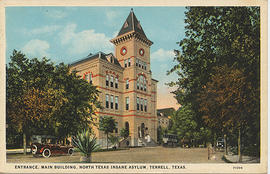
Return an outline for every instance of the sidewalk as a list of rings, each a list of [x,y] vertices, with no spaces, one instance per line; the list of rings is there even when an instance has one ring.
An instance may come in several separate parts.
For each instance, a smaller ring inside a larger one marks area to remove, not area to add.
[[[8,149],[6,150],[7,154],[12,154],[23,153],[24,150],[22,149]],[[31,149],[29,148],[27,148],[27,152],[31,152]]]
[[[247,156],[242,156],[242,162],[240,163],[260,163],[260,158]],[[232,163],[238,163],[238,155],[224,155],[225,160],[227,160],[227,162]]]

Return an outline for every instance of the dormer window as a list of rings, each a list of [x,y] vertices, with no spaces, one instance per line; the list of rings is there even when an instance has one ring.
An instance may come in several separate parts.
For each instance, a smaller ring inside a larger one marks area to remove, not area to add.
[[[113,57],[110,57],[110,62],[113,63]]]
[[[128,22],[126,21],[124,25],[124,28],[127,28],[128,26]]]

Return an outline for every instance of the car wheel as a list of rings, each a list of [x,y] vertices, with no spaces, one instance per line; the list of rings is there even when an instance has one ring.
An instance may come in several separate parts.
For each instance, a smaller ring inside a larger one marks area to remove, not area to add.
[[[71,148],[69,149],[68,150],[68,154],[71,155],[73,154],[74,150],[75,149]]]
[[[48,158],[51,156],[51,151],[48,149],[44,149],[42,155],[43,157]]]
[[[32,145],[31,152],[32,150],[32,154],[36,154],[37,152],[37,146],[36,145]]]

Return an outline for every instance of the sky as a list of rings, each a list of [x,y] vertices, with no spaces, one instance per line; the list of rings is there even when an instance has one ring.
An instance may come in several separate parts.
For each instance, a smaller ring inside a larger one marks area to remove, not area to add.
[[[114,53],[114,46],[109,41],[117,35],[130,12],[132,8],[144,31],[147,37],[154,43],[151,47],[151,51],[150,58],[151,62],[152,78],[158,80],[157,95],[157,109],[172,107],[177,109],[179,105],[170,92],[174,90],[164,84],[172,81],[176,81],[178,77],[174,74],[167,76],[166,73],[177,63],[173,61],[174,57],[173,49],[181,49],[176,43],[183,39],[185,35],[184,24],[185,17],[184,12],[187,10],[183,7],[76,7],[41,7],[6,7],[6,63],[10,61],[10,56],[14,49],[22,51],[27,57],[32,58],[37,57],[39,58],[46,57],[56,64],[63,62],[69,64],[85,57],[90,53],[95,53],[99,51],[106,53]]]

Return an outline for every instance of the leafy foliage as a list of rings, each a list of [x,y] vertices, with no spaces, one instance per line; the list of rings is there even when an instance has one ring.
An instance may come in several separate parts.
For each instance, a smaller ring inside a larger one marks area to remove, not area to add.
[[[68,66],[62,63],[56,66],[47,59],[45,58],[39,60],[36,58],[30,60],[22,53],[14,50],[10,62],[6,68],[7,73],[7,121],[8,125],[7,136],[10,136],[10,133],[17,129],[17,134],[23,133],[28,135],[39,134],[52,134],[64,138],[71,135],[75,135],[80,130],[87,128],[93,120],[93,116],[97,108],[100,108],[100,104],[97,99],[99,91],[95,87],[83,80],[73,72],[71,73]]]
[[[112,144],[113,145],[115,146],[119,143],[120,139],[118,136],[110,135],[108,138],[109,140]]]
[[[111,117],[100,117],[99,120],[99,130],[104,131],[105,135],[106,133],[107,143],[107,150],[108,148],[108,134],[113,132],[113,129],[114,131],[116,127],[116,123],[115,120]]]
[[[129,135],[129,130],[125,128],[122,128],[120,131],[120,136],[124,138],[127,138]]]
[[[178,81],[169,84],[178,88],[174,93],[178,102],[182,105],[186,105],[191,104],[191,109],[194,113],[195,120],[199,127],[203,127],[208,126],[220,134],[233,127],[237,126],[236,122],[245,124],[245,128],[241,131],[244,137],[243,140],[249,135],[253,135],[257,138],[250,140],[249,144],[254,144],[258,147],[259,142],[260,120],[260,7],[188,7],[186,12],[185,27],[186,31],[185,33],[186,37],[178,43],[182,50],[175,50],[175,60],[179,63],[171,69],[168,74],[175,72],[179,75]],[[223,72],[216,70],[220,68],[224,71]]]
[[[72,142],[75,147],[79,149],[81,153],[83,153],[86,157],[90,157],[93,151],[95,151],[99,149],[99,145],[97,144],[97,140],[95,136],[91,134],[92,133],[88,130],[83,130],[82,132],[77,134],[76,136],[72,138]]]

